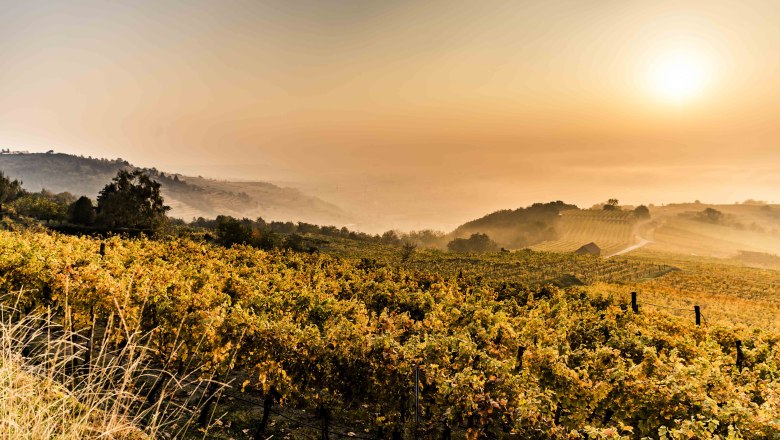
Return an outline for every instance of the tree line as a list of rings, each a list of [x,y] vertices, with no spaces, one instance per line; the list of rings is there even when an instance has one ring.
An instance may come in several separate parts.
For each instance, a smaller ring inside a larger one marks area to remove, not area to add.
[[[303,222],[267,221],[260,217],[254,220],[221,215],[213,219],[197,218],[188,223],[180,219],[166,217],[170,208],[165,205],[160,190],[162,185],[150,176],[156,169],[134,171],[122,170],[100,191],[95,201],[84,195],[77,197],[68,192],[54,193],[50,191],[30,192],[24,189],[20,180],[8,177],[0,171],[0,216],[7,215],[15,219],[28,218],[38,220],[62,232],[89,233],[140,231],[151,234],[162,232],[165,227],[177,228],[184,234],[203,230],[206,239],[227,247],[239,244],[248,245],[264,249],[285,248],[301,251],[315,251],[320,240],[309,236],[317,235],[407,247],[414,246],[443,247],[444,232],[429,230],[414,231],[406,233],[391,230],[381,234],[372,234],[351,230],[346,227],[324,226]]]
[[[0,172],[0,217],[3,213],[40,220],[62,232],[78,233],[91,232],[103,233],[136,231],[152,234],[161,232],[165,226],[183,228],[184,232],[205,231],[204,238],[226,247],[243,244],[264,249],[284,248],[305,252],[315,252],[322,240],[311,236],[335,237],[401,247],[404,255],[411,254],[416,247],[445,248],[451,252],[472,253],[496,252],[499,248],[498,244],[485,233],[475,232],[467,238],[455,238],[451,240],[442,232],[431,230],[404,232],[389,230],[381,234],[372,234],[351,230],[346,227],[324,226],[303,222],[267,221],[260,217],[252,219],[220,215],[213,219],[200,217],[189,222],[166,217],[169,210],[160,192],[161,184],[149,176],[150,170],[121,170],[99,193],[95,202],[83,195],[77,198],[69,192],[56,193],[44,190],[35,193],[24,190],[21,181],[11,179]]]
[[[95,202],[86,196],[76,197],[69,192],[55,193],[44,189],[39,192],[30,192],[23,189],[22,182],[17,179],[12,180],[0,171],[0,216],[27,217],[46,222],[47,226],[55,223],[60,226],[68,225],[83,228],[90,228],[108,231],[135,230],[152,232],[160,229],[166,222],[166,213],[170,208],[166,206],[160,193],[160,184],[141,171],[120,170],[117,174],[99,193]]]

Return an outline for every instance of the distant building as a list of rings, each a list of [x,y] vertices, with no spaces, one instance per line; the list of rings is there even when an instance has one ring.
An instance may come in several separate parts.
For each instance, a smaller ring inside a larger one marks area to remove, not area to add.
[[[598,256],[602,253],[600,247],[593,242],[591,242],[581,247],[573,253],[583,255],[588,254]]]

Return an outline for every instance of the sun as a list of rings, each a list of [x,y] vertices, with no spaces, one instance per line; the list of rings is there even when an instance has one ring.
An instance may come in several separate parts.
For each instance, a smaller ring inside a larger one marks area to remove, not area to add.
[[[702,93],[709,85],[711,74],[710,64],[703,54],[688,50],[678,50],[661,54],[650,64],[647,78],[649,87],[652,93],[660,98],[680,104],[691,100]]]

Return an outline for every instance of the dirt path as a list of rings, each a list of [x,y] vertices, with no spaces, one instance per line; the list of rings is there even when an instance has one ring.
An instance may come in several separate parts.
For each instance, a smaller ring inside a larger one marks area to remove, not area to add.
[[[607,259],[611,257],[628,253],[643,247],[648,244],[654,242],[641,236],[639,232],[642,226],[649,224],[652,220],[646,220],[636,224],[634,228],[634,237],[639,241],[635,244],[627,247],[619,251],[604,257]]]

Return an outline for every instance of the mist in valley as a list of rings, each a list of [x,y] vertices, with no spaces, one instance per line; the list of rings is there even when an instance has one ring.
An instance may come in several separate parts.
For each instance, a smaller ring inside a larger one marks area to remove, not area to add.
[[[466,2],[343,2],[328,7],[316,1],[210,4],[182,11],[172,6],[142,0],[133,6],[86,1],[73,4],[39,1],[14,4],[0,19],[0,55],[5,61],[0,88],[0,145],[17,150],[61,152],[110,159],[120,157],[140,167],[215,179],[269,182],[298,189],[344,210],[351,217],[344,222],[369,232],[429,228],[447,231],[490,212],[560,199],[586,208],[613,196],[630,205],[693,201],[731,203],[751,198],[772,201],[779,178],[780,149],[774,148],[780,129],[774,118],[780,98],[780,80],[772,73],[780,58],[775,48],[780,30],[768,24],[778,13],[769,1],[696,8],[696,2],[612,5],[607,1],[588,8],[570,8],[563,2],[482,5]]]

